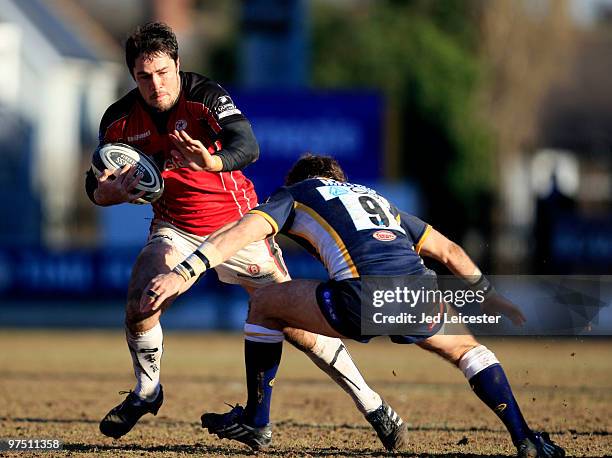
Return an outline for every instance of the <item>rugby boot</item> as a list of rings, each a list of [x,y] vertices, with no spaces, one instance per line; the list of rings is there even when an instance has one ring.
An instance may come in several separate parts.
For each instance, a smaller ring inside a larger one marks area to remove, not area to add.
[[[148,402],[141,399],[133,391],[129,391],[125,400],[120,404],[107,413],[100,423],[100,431],[105,435],[117,439],[129,432],[142,416],[148,413],[156,415],[163,402],[163,390],[161,384],[159,392],[155,400]]]
[[[389,451],[394,451],[403,447],[407,442],[407,428],[400,416],[383,400],[382,405],[377,409],[366,416],[366,420],[371,424],[385,448]]]
[[[243,416],[244,410],[242,406],[236,405],[228,412],[223,414],[211,413],[204,413],[201,417],[202,427],[208,429],[209,434],[215,434],[220,438],[232,439],[247,445],[254,450],[259,450],[270,446],[272,435],[272,428],[270,424],[260,427],[256,427],[248,425],[244,422]]]
[[[533,437],[524,439],[518,444],[517,449],[519,458],[563,458],[565,455],[565,450],[554,443],[546,432],[533,432]]]

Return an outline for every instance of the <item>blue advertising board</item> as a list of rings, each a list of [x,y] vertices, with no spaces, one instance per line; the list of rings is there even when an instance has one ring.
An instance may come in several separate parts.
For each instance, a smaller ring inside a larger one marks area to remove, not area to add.
[[[260,147],[260,159],[247,168],[245,173],[255,184],[260,200],[264,199],[280,185],[290,167],[303,153],[308,152],[331,155],[338,159],[352,182],[371,183],[381,178],[383,174],[383,100],[379,93],[372,92],[285,90],[231,90],[232,95],[236,104],[251,122]]]
[[[27,327],[123,327],[125,301],[131,268],[140,248],[136,246],[110,249],[52,251],[40,246],[25,247],[0,247],[0,327],[10,326]],[[246,319],[248,296],[241,287],[220,283],[213,271],[200,279],[187,294],[181,296],[164,316],[164,327],[178,329],[240,329]],[[284,256],[291,273],[302,278],[327,278],[322,265],[303,252],[292,253],[290,249]]]
[[[141,247],[135,246],[109,250],[108,248],[53,251],[40,246],[29,247],[0,247],[0,304],[5,300],[38,299],[73,299],[78,300],[117,299],[124,300],[128,285],[131,269]],[[326,278],[325,269],[309,255],[302,251],[289,250],[284,252],[284,258],[290,271],[298,278]],[[211,272],[202,277],[192,289],[197,292],[210,291],[218,286],[215,274]]]

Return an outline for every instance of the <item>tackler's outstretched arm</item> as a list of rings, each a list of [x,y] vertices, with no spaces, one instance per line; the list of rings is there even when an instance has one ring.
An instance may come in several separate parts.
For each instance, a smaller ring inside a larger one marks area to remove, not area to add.
[[[215,267],[231,257],[241,249],[249,244],[266,238],[274,233],[274,228],[266,219],[258,214],[247,214],[240,221],[230,223],[211,234],[205,242],[182,262],[175,267],[171,272],[154,277],[144,290],[140,302],[140,311],[156,310],[165,300],[178,292],[184,283],[203,274],[208,270]]]
[[[516,325],[521,325],[526,322],[526,318],[517,306],[497,293],[489,281],[466,253],[461,246],[447,238],[435,229],[431,228],[429,233],[420,248],[420,255],[434,258],[442,263],[456,276],[462,279],[469,284],[471,288],[482,290],[485,294],[485,299],[481,306],[482,312],[493,314],[501,314],[507,317]]]

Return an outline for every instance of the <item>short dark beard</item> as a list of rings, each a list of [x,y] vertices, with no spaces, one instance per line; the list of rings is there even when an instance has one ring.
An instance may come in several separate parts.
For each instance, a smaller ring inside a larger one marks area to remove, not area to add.
[[[178,82],[179,90],[176,97],[167,109],[159,109],[150,105],[149,106],[152,110],[158,113],[161,113],[169,111],[175,107],[180,97],[181,90],[181,88],[182,90],[180,72],[178,75]]]

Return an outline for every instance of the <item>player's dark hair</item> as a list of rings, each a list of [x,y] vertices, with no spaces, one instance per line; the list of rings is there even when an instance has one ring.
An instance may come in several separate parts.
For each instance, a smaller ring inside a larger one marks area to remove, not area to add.
[[[138,27],[127,39],[125,45],[126,64],[132,76],[136,59],[141,55],[148,57],[152,57],[161,54],[165,54],[172,58],[176,64],[178,57],[178,43],[175,34],[169,26],[161,22],[151,22]]]
[[[321,177],[334,179],[342,182],[346,182],[346,175],[337,161],[333,158],[329,156],[315,155],[308,153],[300,158],[292,167],[285,178],[285,185],[289,186],[309,178]]]

